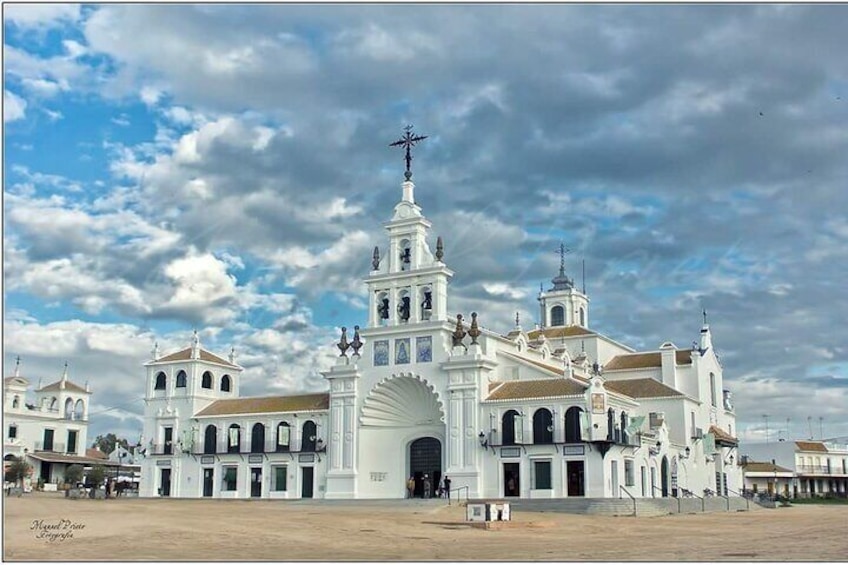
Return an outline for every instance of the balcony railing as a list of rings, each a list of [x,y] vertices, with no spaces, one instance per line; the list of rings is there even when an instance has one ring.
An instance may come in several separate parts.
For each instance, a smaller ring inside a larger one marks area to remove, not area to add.
[[[326,444],[322,443],[316,445],[296,446],[292,443],[288,446],[278,446],[275,441],[268,441],[263,444],[260,450],[253,449],[251,444],[243,442],[233,448],[227,442],[217,442],[213,450],[207,450],[203,442],[195,443],[189,452],[193,455],[212,455],[274,453],[321,453],[326,451]],[[181,454],[187,451],[176,442],[169,451],[165,445],[159,444],[153,444],[147,453],[151,455],[160,455]]]
[[[846,474],[845,470],[839,467],[833,467],[821,465],[799,465],[797,468],[797,472],[803,474]]]
[[[35,442],[34,447],[34,451],[45,451],[57,453],[65,453],[66,448],[65,444],[55,442],[44,444],[44,442]]]

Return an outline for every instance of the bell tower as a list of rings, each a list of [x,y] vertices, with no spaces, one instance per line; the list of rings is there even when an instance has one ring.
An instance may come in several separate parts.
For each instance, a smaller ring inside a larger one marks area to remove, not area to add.
[[[374,249],[371,272],[365,279],[369,292],[368,328],[402,325],[433,321],[447,321],[447,284],[453,273],[442,261],[444,253],[442,239],[438,237],[435,254],[431,250],[427,240],[431,224],[423,215],[420,207],[415,203],[411,167],[411,148],[427,136],[413,136],[411,126],[407,126],[404,138],[390,145],[405,147],[407,168],[402,186],[402,198],[395,206],[392,219],[384,224],[389,236],[388,245],[381,250],[379,246]]]
[[[572,278],[568,277],[565,272],[565,256],[569,251],[562,243],[559,248],[560,258],[560,265],[558,275],[551,280],[553,286],[546,291],[541,288],[538,298],[540,305],[540,323],[542,327],[579,326],[588,328],[589,322],[588,297],[585,292],[577,289]]]

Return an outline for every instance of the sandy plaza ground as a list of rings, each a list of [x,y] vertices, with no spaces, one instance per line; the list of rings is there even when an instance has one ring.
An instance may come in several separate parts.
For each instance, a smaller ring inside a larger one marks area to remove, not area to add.
[[[134,560],[253,561],[355,560],[380,561],[501,561],[843,561],[848,559],[848,506],[802,505],[771,510],[635,518],[516,512],[512,523],[499,530],[472,529],[464,522],[465,508],[439,501],[246,501],[154,499],[70,500],[55,494],[37,493],[18,498],[4,498],[4,561],[130,561]]]

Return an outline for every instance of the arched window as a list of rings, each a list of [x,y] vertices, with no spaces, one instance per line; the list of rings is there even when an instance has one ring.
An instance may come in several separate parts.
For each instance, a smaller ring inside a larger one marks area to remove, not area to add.
[[[182,370],[177,373],[175,387],[178,388],[185,388],[186,386],[187,377],[186,372]]]
[[[265,426],[260,423],[255,423],[252,429],[251,438],[251,453],[260,453],[264,452],[265,436]]]
[[[398,320],[403,323],[408,322],[411,314],[411,302],[410,295],[408,290],[402,290],[398,295],[398,304],[397,308],[398,314]]]
[[[16,395],[13,400],[12,407],[13,408],[18,408],[20,403],[20,401],[19,396]]]
[[[166,386],[167,378],[165,372],[161,372],[157,374],[155,382],[154,390],[165,390]]]
[[[380,324],[383,325],[387,324],[390,316],[390,300],[387,292],[383,292],[378,293],[376,298],[377,318]]]
[[[585,310],[582,306],[579,310],[579,322],[580,326],[584,327],[586,326],[585,319]]]
[[[565,324],[564,317],[564,308],[561,306],[554,306],[551,310],[551,319],[550,326],[562,326]]]
[[[226,392],[230,392],[231,390],[231,379],[229,375],[224,375],[221,380],[220,389],[222,391]]]
[[[84,418],[85,410],[85,406],[83,401],[84,400],[80,399],[76,401],[74,409],[74,419],[78,420],[82,420]]]
[[[582,442],[582,437],[580,417],[583,410],[578,407],[570,407],[565,414],[565,441],[569,443]]]
[[[533,444],[549,444],[553,443],[553,422],[551,412],[545,408],[540,408],[533,414]]]
[[[205,431],[204,440],[204,454],[215,454],[217,451],[217,427],[211,424],[206,427]]]
[[[236,424],[232,424],[228,430],[228,453],[240,453],[240,440],[241,442],[240,426]]]
[[[520,430],[519,412],[513,410],[509,410],[502,416],[502,445],[515,445],[518,441],[516,436],[521,434],[516,434],[516,425],[517,423]]]
[[[411,267],[411,249],[410,240],[405,239],[400,242],[400,271],[409,271]]]
[[[205,389],[213,389],[213,378],[212,374],[208,371],[203,373],[201,386]]]
[[[73,400],[69,398],[65,400],[64,413],[64,417],[67,419],[72,419],[73,415]]]
[[[421,320],[430,320],[432,313],[432,302],[433,300],[431,287],[427,286],[420,289],[420,296],[421,300],[420,305],[420,316]]]
[[[311,451],[315,451],[317,436],[317,429],[316,425],[313,421],[309,420],[303,424],[303,432],[301,450],[305,452]]]
[[[53,411],[58,411],[58,401],[56,397],[52,397],[50,405],[50,410]]]
[[[715,374],[711,372],[710,375],[710,385],[711,405],[716,408],[717,405],[716,381]]]
[[[276,446],[276,452],[286,452],[290,450],[290,439],[291,437],[289,424],[285,422],[280,422],[277,427]]]

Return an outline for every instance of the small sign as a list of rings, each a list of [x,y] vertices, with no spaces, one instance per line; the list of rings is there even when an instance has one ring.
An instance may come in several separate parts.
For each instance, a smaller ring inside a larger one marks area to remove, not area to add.
[[[516,447],[502,447],[501,450],[501,457],[520,457],[520,448]]]
[[[299,462],[304,462],[309,463],[314,462],[315,456],[314,454],[299,454],[298,459]]]
[[[581,445],[573,445],[571,446],[567,445],[563,447],[563,455],[568,456],[576,456],[574,455],[580,456],[585,455],[585,446]]]
[[[263,456],[254,454],[255,455],[249,455],[248,462],[251,463],[262,463],[263,459]]]
[[[157,460],[156,464],[157,466],[166,467],[170,467],[171,463],[171,459],[159,459],[161,460]]]
[[[214,456],[202,456],[201,459],[201,464],[214,464],[215,459]]]
[[[600,393],[592,393],[591,397],[592,413],[597,414],[603,414],[605,411],[605,407],[604,394]]]
[[[370,474],[370,478],[372,482],[384,482],[387,476],[387,472],[371,472]]]

